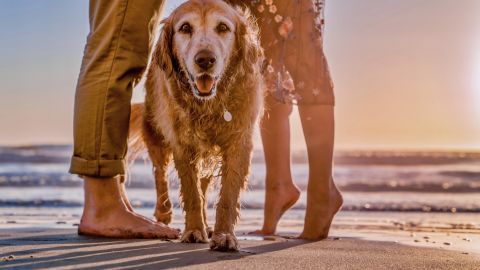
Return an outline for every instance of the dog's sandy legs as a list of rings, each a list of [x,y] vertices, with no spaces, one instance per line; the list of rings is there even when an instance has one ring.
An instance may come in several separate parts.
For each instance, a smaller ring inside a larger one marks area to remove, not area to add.
[[[208,243],[208,237],[204,220],[203,195],[201,194],[200,181],[197,175],[198,171],[196,167],[196,163],[193,152],[185,149],[179,151],[174,151],[174,161],[181,183],[180,191],[184,210],[185,212],[185,228],[180,241],[187,243]]]
[[[171,202],[169,198],[168,189],[168,181],[165,176],[165,171],[156,167],[154,169],[156,186],[157,200],[154,215],[157,221],[166,224],[170,224],[172,220],[172,206]]]
[[[207,176],[209,177],[205,177],[201,178],[201,187],[203,198],[202,196],[203,206],[203,214],[204,224],[205,224],[208,237],[211,238],[213,233],[213,229],[209,225],[208,227],[207,216],[208,202],[207,195],[210,183],[211,183],[212,179],[213,176]]]
[[[147,123],[144,124],[143,135],[144,141],[147,146],[149,157],[152,162],[155,180],[157,199],[154,215],[157,221],[169,225],[172,220],[172,205],[169,198],[168,189],[167,169],[171,158],[171,151],[165,142],[163,136],[156,134],[151,127],[149,127]]]
[[[220,196],[216,209],[216,221],[214,231],[210,243],[211,250],[226,251],[236,251],[239,247],[237,239],[234,232],[234,227],[239,216],[240,204],[240,191],[244,188],[249,170],[252,146],[249,139],[245,144],[232,144],[235,145],[241,145],[241,147],[232,151],[228,151],[223,158],[222,174]]]

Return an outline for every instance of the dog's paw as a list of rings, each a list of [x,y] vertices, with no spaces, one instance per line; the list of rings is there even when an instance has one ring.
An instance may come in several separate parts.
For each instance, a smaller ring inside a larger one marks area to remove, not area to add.
[[[171,223],[172,219],[172,211],[162,211],[157,208],[156,207],[154,214],[155,217],[158,222],[161,222],[167,225]]]
[[[238,251],[239,247],[238,241],[234,234],[226,233],[214,233],[210,241],[210,249],[217,251]]]
[[[205,230],[201,230],[195,229],[193,230],[188,230],[184,231],[181,238],[181,242],[186,243],[207,243],[208,241],[208,236]]]

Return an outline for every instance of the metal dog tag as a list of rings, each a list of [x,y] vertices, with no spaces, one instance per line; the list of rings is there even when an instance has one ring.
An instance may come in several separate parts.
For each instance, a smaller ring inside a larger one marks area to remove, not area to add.
[[[231,113],[227,110],[225,110],[223,116],[224,120],[227,122],[228,122],[232,121],[233,117]]]

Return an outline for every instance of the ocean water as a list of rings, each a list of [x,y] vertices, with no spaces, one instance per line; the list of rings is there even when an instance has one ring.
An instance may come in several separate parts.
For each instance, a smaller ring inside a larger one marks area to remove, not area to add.
[[[343,211],[448,212],[480,213],[480,153],[450,152],[356,152],[337,152],[335,156],[334,179],[346,198]],[[71,146],[38,145],[22,147],[0,147],[0,208],[78,208],[82,206],[83,200],[82,179],[67,173],[71,151]],[[154,183],[151,171],[151,165],[148,160],[140,160],[131,167],[127,187],[127,192],[134,206],[140,209],[154,208],[155,203]],[[252,171],[247,190],[242,193],[242,208],[247,209],[263,209],[265,169],[262,152],[255,152],[252,165]],[[300,151],[292,153],[292,169],[293,177],[300,188],[305,191],[308,182],[308,168],[305,152]],[[170,196],[175,206],[179,205],[178,187],[179,183],[175,170],[171,168],[169,175],[171,189]],[[304,209],[306,200],[304,192],[295,209]],[[214,205],[216,188],[212,187],[210,205]]]

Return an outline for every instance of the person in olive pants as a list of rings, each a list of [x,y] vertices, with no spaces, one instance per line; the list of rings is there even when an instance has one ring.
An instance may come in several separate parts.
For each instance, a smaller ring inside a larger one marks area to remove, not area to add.
[[[120,177],[125,174],[125,156],[127,149],[127,141],[132,91],[135,85],[140,79],[147,65],[149,54],[150,34],[149,23],[157,23],[156,18],[164,6],[164,0],[90,0],[89,18],[90,28],[76,90],[74,116],[74,152],[71,162],[70,173],[80,175],[84,178],[85,200],[84,209],[79,228],[79,233],[84,234],[111,237],[134,238],[177,238],[180,232],[135,213],[127,201]]]

